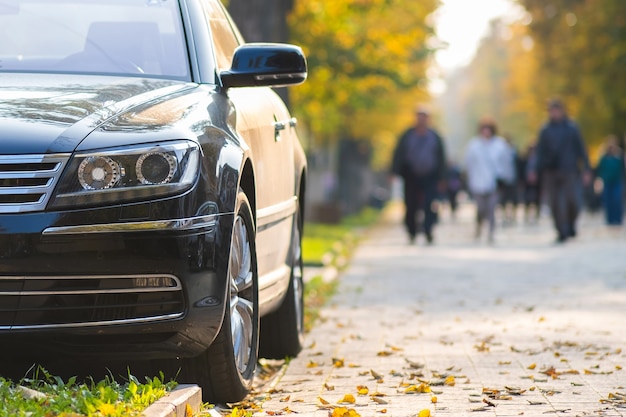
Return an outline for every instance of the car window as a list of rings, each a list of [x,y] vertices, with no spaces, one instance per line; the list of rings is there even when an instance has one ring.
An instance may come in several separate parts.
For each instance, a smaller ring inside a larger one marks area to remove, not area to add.
[[[230,18],[218,2],[214,0],[204,0],[203,5],[204,11],[211,30],[218,68],[220,70],[226,70],[231,67],[234,50],[241,44],[241,36],[230,20]]]
[[[178,0],[0,0],[0,71],[26,71],[113,74],[165,77],[186,80],[190,79],[189,62]]]

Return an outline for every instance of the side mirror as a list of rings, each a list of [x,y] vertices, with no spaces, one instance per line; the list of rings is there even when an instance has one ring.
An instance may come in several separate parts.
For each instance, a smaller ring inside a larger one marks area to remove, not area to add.
[[[275,87],[302,84],[307,79],[307,66],[306,59],[301,49],[297,46],[285,44],[270,44],[253,43],[242,45],[235,50],[231,70],[221,72],[220,77],[225,88],[240,87],[268,86]]]

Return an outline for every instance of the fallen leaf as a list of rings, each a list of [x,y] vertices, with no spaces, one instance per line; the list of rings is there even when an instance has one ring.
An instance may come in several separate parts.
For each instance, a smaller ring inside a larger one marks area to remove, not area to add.
[[[366,386],[360,385],[356,387],[358,388],[357,389],[358,395],[363,396],[368,395],[369,391],[368,387]]]
[[[378,404],[385,405],[389,403],[387,401],[383,399],[378,397],[373,396],[369,398],[373,401]]]
[[[536,363],[533,363],[527,367],[527,369],[532,370],[534,370],[536,367],[537,366]]]
[[[371,397],[384,397],[387,395],[383,393],[378,391],[376,391],[370,394]]]
[[[379,411],[379,413],[384,414],[388,413],[387,412],[387,409],[383,409]]]
[[[445,379],[444,383],[446,386],[450,386],[452,387],[456,385],[455,377],[453,376],[449,376]]]
[[[423,409],[418,413],[418,417],[430,417],[431,415],[431,413],[430,409]]]
[[[290,398],[290,396],[286,396],[288,397],[285,397],[279,400],[281,402],[289,402]]]
[[[489,352],[490,350],[489,345],[488,347],[484,341],[479,345],[474,345],[474,348],[476,348],[478,352]]]
[[[385,357],[393,355],[393,352],[389,351],[379,351],[377,354],[377,356],[381,357]]]
[[[354,409],[350,409],[343,407],[338,407],[333,410],[332,413],[329,413],[330,417],[360,417],[360,413],[359,415]]]
[[[499,361],[498,364],[501,365],[510,365],[511,363],[511,361]]]
[[[487,406],[492,407],[496,407],[496,405],[492,402],[485,398],[483,398],[482,402],[486,404]]]
[[[437,396],[432,396],[431,399],[431,403],[435,404],[439,401],[438,400]]]
[[[344,361],[343,357],[342,359],[336,358],[334,358],[332,359],[333,363],[333,367],[336,368],[340,368],[344,367]]]
[[[549,376],[553,379],[558,379],[559,374],[554,367],[551,367],[545,370],[539,372],[541,373]]]
[[[424,368],[424,364],[414,362],[406,358],[405,357],[405,361],[410,365],[408,366],[412,369],[420,369]]]
[[[324,385],[325,390],[329,391],[333,391],[335,388],[335,387],[330,385],[326,383]]]
[[[321,397],[318,397],[319,402],[323,405],[329,405],[330,403],[328,401]]]
[[[383,376],[375,371],[374,370],[370,370],[371,375],[372,375],[375,380],[379,381],[383,380]]]
[[[307,367],[308,368],[315,368],[319,366],[320,365],[316,362],[311,360],[311,361],[308,362]]]
[[[432,392],[430,386],[424,383],[419,384],[421,385],[411,385],[407,388],[405,389],[405,393],[407,394],[424,393],[428,393]]]
[[[505,386],[505,390],[506,389],[508,394],[513,395],[521,395],[525,393],[526,391],[527,390],[516,387],[513,387]]]
[[[529,405],[543,405],[546,403],[544,402],[538,401],[534,401],[528,400]]]
[[[355,397],[351,394],[345,394],[343,398],[337,403],[342,404],[354,404],[356,401]]]

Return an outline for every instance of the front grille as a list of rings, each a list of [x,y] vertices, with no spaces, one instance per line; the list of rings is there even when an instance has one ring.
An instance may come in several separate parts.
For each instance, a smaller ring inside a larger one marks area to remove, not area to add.
[[[62,173],[70,155],[60,154],[53,155],[0,155],[0,213],[14,213],[38,211],[44,210]]]
[[[149,322],[179,318],[184,314],[184,299],[181,283],[176,277],[169,275],[144,275],[140,276],[20,277],[0,277],[0,329],[25,329],[96,326],[100,325]]]

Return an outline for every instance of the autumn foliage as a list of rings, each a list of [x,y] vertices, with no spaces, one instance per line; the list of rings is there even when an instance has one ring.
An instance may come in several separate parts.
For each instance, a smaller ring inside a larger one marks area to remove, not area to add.
[[[291,97],[295,111],[307,125],[311,141],[321,145],[341,139],[366,139],[387,148],[395,139],[396,134],[406,126],[407,118],[416,102],[427,97],[426,73],[431,53],[428,42],[433,35],[433,29],[427,24],[428,16],[437,8],[438,0],[323,0],[307,1],[301,0],[295,2],[290,18],[292,42],[302,45],[307,55],[310,69],[308,82],[294,90]]]
[[[581,126],[585,138],[592,150],[597,150],[608,134],[623,135],[626,131],[626,78],[620,73],[626,61],[626,2],[619,0],[517,0],[527,13],[514,23],[494,22],[489,35],[483,41],[472,64],[452,77],[454,91],[450,92],[461,100],[460,109],[467,109],[465,125],[456,129],[470,130],[481,115],[491,114],[500,122],[500,126],[520,145],[534,141],[536,133],[545,119],[546,100],[557,95],[565,100],[570,114]]]

